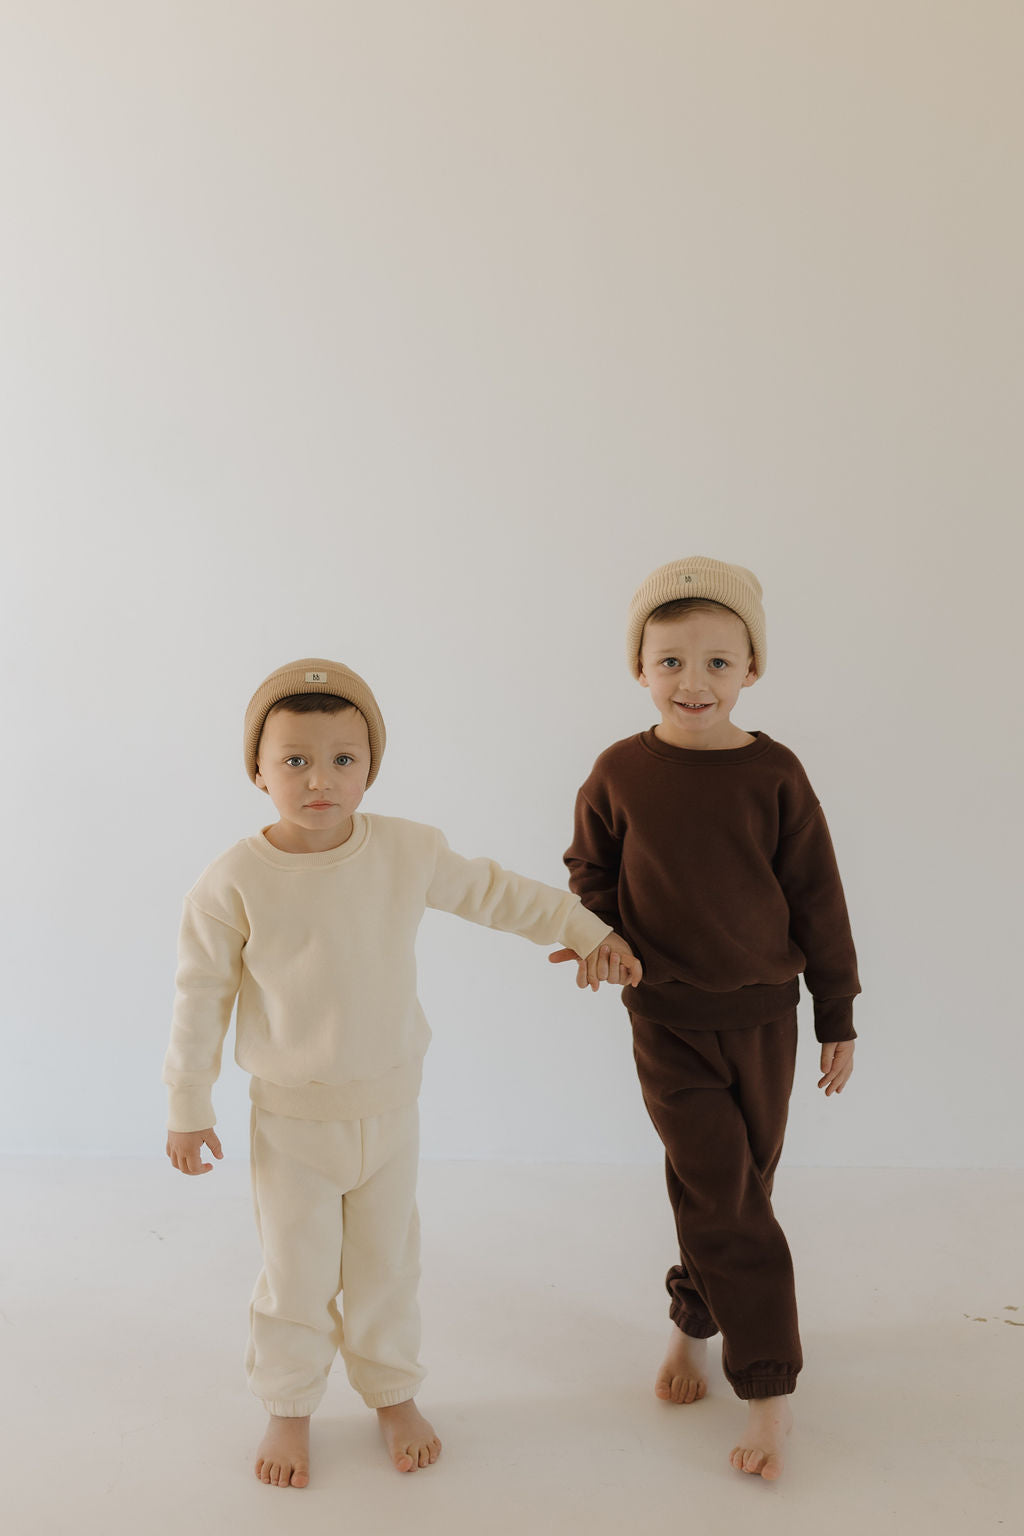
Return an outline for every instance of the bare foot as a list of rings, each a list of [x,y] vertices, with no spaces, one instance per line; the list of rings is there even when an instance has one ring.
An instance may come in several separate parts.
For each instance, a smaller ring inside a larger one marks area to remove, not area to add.
[[[376,1409],[380,1426],[391,1457],[400,1472],[409,1472],[436,1462],[441,1452],[441,1443],[430,1424],[420,1413],[413,1399],[395,1405]]]
[[[699,1400],[705,1396],[707,1389],[706,1368],[707,1340],[690,1337],[674,1325],[666,1356],[657,1377],[655,1391],[657,1397],[666,1401],[689,1404]]]
[[[266,1432],[259,1446],[254,1469],[256,1475],[263,1483],[284,1486],[306,1487],[309,1480],[309,1417],[282,1417],[271,1414]]]
[[[748,1400],[749,1417],[744,1439],[731,1451],[730,1462],[735,1469],[771,1480],[778,1479],[783,1469],[782,1449],[794,1422],[787,1395]]]

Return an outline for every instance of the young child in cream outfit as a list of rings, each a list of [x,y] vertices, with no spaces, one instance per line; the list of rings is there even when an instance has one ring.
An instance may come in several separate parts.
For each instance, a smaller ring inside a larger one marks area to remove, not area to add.
[[[170,1101],[166,1152],[176,1170],[205,1174],[202,1146],[221,1158],[211,1097],[236,996],[236,1061],[251,1074],[251,1185],[264,1262],[252,1295],[246,1367],[249,1386],[271,1415],[254,1467],[262,1482],[302,1487],[309,1481],[309,1417],[321,1400],[335,1353],[341,1352],[350,1382],[377,1414],[393,1462],[404,1473],[436,1462],[441,1443],[413,1400],[424,1373],[419,1361],[419,1230],[415,1196],[418,1158],[418,1090],[430,1031],[416,996],[414,940],[427,906],[546,945],[559,941],[575,952],[592,987],[611,975],[639,982],[642,970],[625,943],[571,894],[452,851],[439,829],[403,819],[365,814],[357,808],[379,769],[386,733],[376,700],[364,680],[339,663],[310,657],[279,668],[258,687],[246,712],[244,748],[248,776],[271,798],[280,819],[234,845],[209,865],[184,900],[171,1039],[162,1070]]]

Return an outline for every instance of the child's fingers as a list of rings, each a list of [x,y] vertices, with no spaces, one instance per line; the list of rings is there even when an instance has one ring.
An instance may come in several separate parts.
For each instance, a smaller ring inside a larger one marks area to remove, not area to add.
[[[840,1092],[853,1072],[853,1042],[823,1042],[821,1052],[820,1065],[823,1074],[818,1083],[818,1087],[825,1089],[826,1096]]]
[[[212,1130],[206,1136],[206,1144],[213,1156],[219,1159],[223,1157],[222,1147],[219,1139]]]
[[[598,957],[596,970],[596,974],[598,982],[608,980],[609,976],[609,957],[610,953],[608,945],[600,945],[598,951]]]
[[[611,985],[621,985],[620,968],[620,955],[614,951],[610,956],[608,964],[608,975],[607,980]]]
[[[212,1163],[202,1163],[202,1148],[205,1134],[194,1144],[176,1144],[168,1143],[167,1152],[173,1167],[184,1174],[193,1176],[212,1170]],[[209,1135],[216,1144],[215,1149],[211,1143],[211,1149],[217,1157],[223,1156],[219,1140],[211,1131]]]

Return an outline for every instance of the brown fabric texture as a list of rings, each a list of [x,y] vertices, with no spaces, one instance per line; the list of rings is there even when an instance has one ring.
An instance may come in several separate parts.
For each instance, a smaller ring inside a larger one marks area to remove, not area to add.
[[[666,1151],[666,1183],[675,1219],[680,1259],[667,1274],[671,1318],[683,1332],[700,1339],[723,1333],[722,1368],[738,1397],[745,1399],[792,1393],[802,1362],[790,1248],[772,1210],[771,1193],[783,1142],[796,1057],[797,1019],[795,1007],[772,1021],[741,1029],[691,1030],[632,1016],[635,1061],[646,1107]]]
[[[800,973],[814,999],[815,1032],[820,1041],[854,1040],[853,999],[861,990],[845,898],[825,814],[796,754],[761,730],[750,744],[721,751],[674,747],[661,741],[652,729],[615,743],[600,755],[577,797],[573,841],[565,855],[570,887],[588,907],[629,941],[645,967],[640,987],[623,987],[622,998],[630,1012],[666,1024],[721,1031],[776,1019],[798,1002]]]

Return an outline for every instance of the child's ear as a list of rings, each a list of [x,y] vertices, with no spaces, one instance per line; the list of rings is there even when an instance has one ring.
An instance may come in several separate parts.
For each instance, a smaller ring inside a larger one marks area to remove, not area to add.
[[[256,786],[265,793],[269,793],[268,788],[258,768],[257,769],[255,779]]]
[[[642,687],[649,688],[649,682],[646,676],[642,663],[638,679]]]

